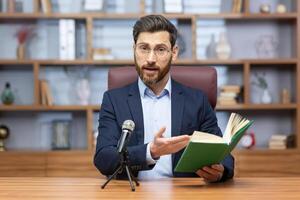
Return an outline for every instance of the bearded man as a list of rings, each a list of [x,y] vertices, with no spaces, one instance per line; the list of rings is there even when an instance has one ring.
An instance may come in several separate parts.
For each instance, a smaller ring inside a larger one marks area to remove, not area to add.
[[[104,94],[99,117],[99,134],[97,140],[96,152],[94,158],[94,164],[101,173],[108,176],[112,174],[118,166],[121,158],[117,151],[118,142],[122,132],[122,124],[125,120],[132,119],[135,123],[135,129],[127,146],[129,162],[132,167],[134,175],[140,179],[155,179],[167,177],[200,177],[209,182],[217,182],[224,181],[233,177],[234,171],[234,163],[233,158],[230,154],[220,163],[209,166],[205,166],[194,173],[178,173],[173,171],[184,149],[188,143],[191,135],[195,130],[212,133],[221,136],[222,134],[218,126],[216,116],[214,111],[210,105],[206,96],[203,92],[185,86],[173,80],[170,74],[170,67],[172,62],[176,60],[179,50],[176,44],[177,35],[177,31],[174,25],[164,17],[160,15],[149,15],[140,18],[135,24],[133,28],[133,36],[134,42],[133,46],[135,66],[139,76],[137,81],[124,87],[107,91]],[[124,173],[118,175],[118,178],[123,178],[127,175]],[[182,112],[182,116],[177,114]]]

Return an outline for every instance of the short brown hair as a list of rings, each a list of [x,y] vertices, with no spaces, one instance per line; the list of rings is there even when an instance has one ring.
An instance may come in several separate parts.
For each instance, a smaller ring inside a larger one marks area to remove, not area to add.
[[[160,15],[146,15],[148,16],[141,17],[135,24],[133,28],[133,35],[134,41],[136,44],[139,34],[142,32],[152,32],[165,31],[169,32],[170,37],[170,41],[172,48],[175,44],[177,39],[177,30],[175,26],[167,19],[164,16]]]

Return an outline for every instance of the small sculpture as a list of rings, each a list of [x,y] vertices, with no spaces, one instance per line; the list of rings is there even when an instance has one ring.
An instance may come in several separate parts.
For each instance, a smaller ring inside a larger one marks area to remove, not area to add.
[[[271,12],[271,6],[268,4],[262,4],[260,7],[260,12],[266,14],[272,13]]]
[[[261,35],[258,39],[255,44],[257,54],[259,58],[273,58],[277,57],[278,52],[277,51],[278,46],[279,42],[277,41],[273,35]]]
[[[285,5],[281,3],[277,5],[276,10],[277,13],[282,13],[280,14],[285,13],[287,12],[287,9]]]
[[[283,90],[282,88],[281,95],[281,103],[286,104],[290,103],[291,102],[290,93],[288,90],[289,89],[284,88]]]

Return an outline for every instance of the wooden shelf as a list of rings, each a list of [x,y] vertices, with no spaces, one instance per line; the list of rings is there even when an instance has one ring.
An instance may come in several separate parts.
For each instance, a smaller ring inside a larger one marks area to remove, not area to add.
[[[32,60],[24,60],[8,59],[0,59],[0,66],[3,65],[33,65],[34,61]]]
[[[298,60],[294,58],[284,58],[280,59],[246,59],[242,61],[249,63],[250,64],[260,64],[265,65],[282,64],[286,65],[288,64],[292,64],[296,65],[298,62]]]
[[[243,19],[254,19],[256,20],[263,19],[261,20],[266,19],[276,19],[280,20],[283,19],[290,20],[288,19],[296,20],[297,18],[297,13],[286,13],[282,14],[276,13],[267,14],[255,13],[252,13],[248,14],[244,14],[242,18]]]
[[[237,20],[242,19],[240,20],[250,19],[254,19],[258,20],[263,19],[261,20],[268,19],[287,19],[285,20],[293,19],[293,20],[297,19],[297,13],[291,13],[279,14],[275,13],[271,14],[250,13],[246,14],[247,13],[223,13],[219,14],[197,14],[196,16],[197,18],[212,19],[216,19]]]
[[[101,105],[92,105],[91,108],[94,112],[99,112],[101,107]]]
[[[114,60],[64,60],[52,59],[38,60],[34,59],[28,60],[1,59],[0,60],[0,65],[32,65],[35,63],[42,65],[134,65],[134,61],[130,59]],[[191,58],[192,59],[179,59],[173,64],[178,65],[198,65],[196,64],[205,65],[242,65],[246,63],[249,64],[273,65],[276,64],[291,65],[295,65],[299,62],[294,58],[272,59],[230,59],[226,60],[212,59],[202,59],[204,60],[199,59],[195,60]]]
[[[61,60],[55,59],[57,60],[52,59],[46,60],[23,60],[3,59],[4,60],[0,60],[0,65],[5,65],[3,64],[12,65],[25,65],[37,63],[41,65],[124,65],[134,65],[134,61],[132,59],[112,60]],[[192,65],[198,63],[198,62],[191,59],[179,59],[173,64],[180,65]]]
[[[244,64],[243,60],[231,59],[226,60],[212,59],[199,59],[195,62],[197,63],[205,65],[242,65]]]
[[[297,108],[297,104],[246,104],[239,104],[235,105],[218,105],[216,106],[216,110],[220,111],[231,110],[296,110]]]
[[[0,19],[62,19],[66,18],[77,19],[85,19],[89,18],[100,19],[136,19],[144,15],[139,13],[108,13],[90,12],[85,13],[53,13],[49,14],[39,13],[0,13]],[[292,19],[294,20],[297,19],[297,13],[288,13],[282,14],[274,13],[270,14],[250,13],[230,13],[208,14],[171,14],[163,13],[164,16],[168,18],[185,19],[192,19],[195,15],[197,18],[214,19],[231,19],[235,20],[256,19],[256,20],[263,19],[280,19],[278,20],[285,19],[287,20]]]
[[[60,154],[65,155],[63,154],[78,153],[92,153],[91,151],[87,150],[78,150],[74,149],[68,150],[36,150],[29,150],[27,149],[23,150],[19,149],[21,150],[8,150],[0,152],[0,156],[2,154],[15,154],[30,155],[39,153],[46,154]]]
[[[3,19],[23,19],[21,20],[27,19],[31,20],[46,19],[74,19],[85,20],[89,18],[93,18],[98,19],[96,18],[103,19],[121,19],[119,18],[126,19],[136,19],[140,17],[142,15],[136,14],[116,14],[96,13],[53,13],[49,14],[37,13],[0,13],[0,20]]]
[[[271,104],[267,105],[263,104],[256,104],[248,105],[242,104],[238,104],[233,106],[227,105],[229,106],[221,105],[217,105],[216,108],[217,111],[225,111],[242,110],[293,110],[297,109],[297,104]],[[89,107],[95,112],[99,112],[101,106],[97,105],[93,105]]]
[[[1,105],[0,107],[0,111],[85,111],[93,108],[93,106],[89,106],[73,105],[67,106],[63,105],[63,106],[58,105],[52,106],[31,105],[15,105],[7,106]]]
[[[266,149],[260,148],[256,148],[252,149],[235,149],[233,152],[233,154],[247,155],[260,154],[264,154],[268,155],[280,152],[280,153],[289,154],[293,154],[298,152],[300,151],[295,148],[283,149],[272,149],[264,148]]]
[[[85,20],[89,18],[92,18],[96,20],[99,19],[137,19],[144,15],[145,14],[133,13],[108,13],[89,12],[85,13],[53,13],[49,14],[39,13],[0,13],[0,20],[3,19],[34,19],[32,20],[41,19],[66,19],[64,18],[73,19],[79,19]],[[162,14],[166,17],[170,19],[174,18],[179,19],[186,19],[191,20],[194,15],[192,14]]]

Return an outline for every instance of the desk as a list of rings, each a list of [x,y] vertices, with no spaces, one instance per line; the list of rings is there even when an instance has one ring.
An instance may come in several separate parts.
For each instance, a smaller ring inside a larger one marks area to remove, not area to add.
[[[211,184],[206,184],[197,178],[182,178],[166,179],[158,181],[147,181],[141,182],[141,186],[137,187],[135,192],[131,192],[128,181],[118,181],[114,180],[103,190],[99,187],[105,180],[98,178],[55,178],[51,177],[29,178],[2,178],[0,180],[0,200],[23,200],[28,199],[35,200],[40,199],[44,200],[61,199],[79,200],[92,199],[96,200],[117,199],[147,199],[151,200],[174,199],[203,199],[207,200],[216,199],[228,200],[263,199],[278,199],[282,200],[291,199],[300,199],[300,177],[296,178],[236,178],[225,183]]]

